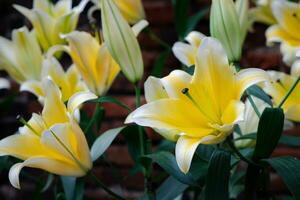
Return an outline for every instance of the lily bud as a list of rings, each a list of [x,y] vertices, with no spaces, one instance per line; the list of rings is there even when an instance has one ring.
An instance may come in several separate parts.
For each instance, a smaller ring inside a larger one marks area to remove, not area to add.
[[[84,0],[76,7],[72,8],[72,0],[62,0],[54,4],[47,0],[34,0],[33,6],[32,10],[19,5],[14,5],[14,8],[24,15],[31,23],[36,33],[38,39],[44,51],[47,51],[51,46],[64,43],[64,40],[60,36],[61,33],[67,33],[71,32],[76,28],[80,13],[81,13],[88,1],[89,0]]]
[[[113,0],[116,5],[119,9],[121,13],[128,23],[133,24],[137,23],[137,22],[146,18],[144,9],[141,0]],[[93,3],[98,7],[100,7],[101,1],[102,0],[92,0]]]
[[[105,43],[111,55],[114,59],[119,65],[122,71],[128,80],[133,83],[137,82],[142,78],[144,70],[143,61],[140,47],[137,40],[133,30],[131,28],[128,23],[122,15],[116,5],[112,1],[108,0],[101,0],[102,17],[103,33]]]
[[[238,1],[234,4],[233,0],[213,0],[212,3],[211,12],[210,31],[212,36],[220,40],[226,51],[228,56],[228,59],[233,62],[239,60],[241,56],[242,46],[244,40],[246,35],[247,30],[250,24],[248,22],[248,9],[249,5],[248,1]]]

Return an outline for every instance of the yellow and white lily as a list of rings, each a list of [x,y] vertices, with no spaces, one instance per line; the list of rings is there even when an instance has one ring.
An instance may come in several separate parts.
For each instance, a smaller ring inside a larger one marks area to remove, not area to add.
[[[273,1],[274,0],[257,0],[255,1],[256,7],[250,9],[250,14],[251,18],[254,22],[258,22],[263,23],[268,25],[272,25],[276,23],[276,20],[272,12],[271,5]]]
[[[52,55],[58,50],[63,50],[68,53],[71,57],[77,69],[90,91],[100,96],[104,95],[109,89],[120,70],[119,66],[113,59],[109,53],[105,44],[98,41],[91,35],[89,33],[77,31],[64,35],[68,43],[68,46],[55,46],[49,50],[48,55]]]
[[[24,161],[24,162],[13,165],[9,172],[9,179],[12,185],[17,188],[20,188],[19,178],[19,174],[23,167],[28,167],[41,169],[59,175],[80,177],[86,174],[92,167],[92,163],[87,142],[83,133],[79,126],[72,117],[73,113],[79,105],[88,100],[97,98],[96,95],[89,92],[84,92],[78,93],[72,96],[69,101],[67,107],[61,99],[61,93],[58,87],[54,84],[52,80],[46,78],[43,82],[43,88],[45,92],[45,105],[42,114],[33,114],[31,119],[27,122],[25,126],[20,128],[18,133],[3,139],[0,142],[0,155],[3,156],[9,155],[15,157]]]
[[[87,88],[76,68],[75,65],[71,65],[66,72],[56,58],[50,57],[51,58],[46,58],[43,62],[42,66],[41,79],[42,80],[47,77],[50,76],[54,83],[59,87],[62,94],[62,101],[67,102],[71,96],[78,92],[87,91]],[[20,91],[28,91],[36,95],[42,103],[46,94],[43,90],[42,81],[34,80],[28,80],[21,85]]]
[[[80,4],[72,9],[72,0],[61,0],[54,4],[47,0],[34,0],[32,10],[19,5],[14,5],[15,8],[26,17],[29,19],[36,33],[38,40],[44,51],[47,51],[51,46],[66,43],[59,35],[68,33],[72,31],[76,28],[80,14],[83,10],[88,1],[89,0],[82,0]]]
[[[286,74],[282,72],[273,71],[269,71],[269,73],[272,79],[272,82],[268,83],[265,84],[264,89],[273,99],[274,105],[279,105],[294,83],[300,75],[300,61],[296,61],[293,65],[291,69],[291,75]],[[300,85],[298,84],[286,101],[283,105],[282,108],[283,108],[285,113],[285,117],[291,121],[300,122]]]
[[[144,9],[141,0],[113,0],[119,9],[121,13],[128,23],[133,24],[134,24],[146,18]],[[100,8],[101,6],[101,0],[92,0],[96,6]]]
[[[281,53],[283,54],[283,58],[284,62],[290,65],[296,60],[296,52],[300,47],[300,38],[299,34],[300,28],[300,4],[287,1],[283,0],[273,0],[272,5],[272,12],[277,21],[277,24],[273,25],[267,29],[266,34],[268,44],[270,45],[277,42],[281,43]]]
[[[188,43],[189,44],[182,42],[177,42],[173,45],[172,50],[174,54],[179,61],[185,65],[189,67],[195,65],[195,62],[197,51],[204,37],[206,37],[205,35],[201,33],[196,31],[193,31],[189,33],[185,39]]]
[[[205,144],[214,144],[222,142],[231,133],[234,126],[236,124],[244,119],[244,103],[240,101],[242,94],[249,86],[268,79],[268,75],[263,70],[257,69],[247,69],[236,72],[235,68],[229,65],[227,56],[220,42],[212,38],[204,38],[200,46],[196,57],[195,72],[193,76],[181,71],[172,72],[169,76],[159,81],[151,81],[155,83],[150,90],[146,84],[146,97],[149,102],[131,113],[127,118],[125,123],[136,123],[143,126],[146,126],[165,131],[170,131],[170,135],[164,135],[168,139],[177,140],[176,149],[176,159],[180,168],[184,173],[188,172],[195,150],[200,143]]]
[[[3,78],[0,78],[0,89],[6,89],[10,88],[10,83],[7,79]]]
[[[40,80],[40,76],[41,72],[43,56],[40,48],[35,36],[33,32],[29,32],[26,26],[18,29],[13,30],[12,35],[12,40],[9,40],[3,37],[0,37],[0,69],[4,70],[16,81],[21,84],[25,81],[30,80]]]

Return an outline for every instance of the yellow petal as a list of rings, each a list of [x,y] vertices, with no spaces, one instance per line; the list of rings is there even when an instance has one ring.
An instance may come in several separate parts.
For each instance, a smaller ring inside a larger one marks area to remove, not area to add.
[[[244,116],[245,104],[240,101],[236,100],[232,100],[228,105],[224,112],[223,111],[222,120],[223,124],[231,124],[232,126],[237,123],[244,120]]]
[[[297,58],[296,56],[297,52],[300,48],[300,44],[299,42],[297,46],[290,45],[289,43],[285,42],[283,42],[280,46],[280,50],[283,55],[283,61],[289,66],[291,66],[293,63]]]
[[[195,64],[195,56],[196,56],[194,51],[194,47],[191,46],[191,45],[181,42],[177,42],[173,45],[172,50],[177,59],[185,65],[187,66],[191,66]]]
[[[299,19],[300,13],[300,5],[297,3],[295,3],[283,0],[274,0],[272,4],[272,11],[274,16],[278,22],[281,27],[292,36],[300,40],[300,36],[298,35],[299,31],[300,23]]]
[[[286,118],[293,121],[298,122],[300,122],[300,101],[298,101],[298,104],[289,106],[288,107],[286,110]]]
[[[197,48],[199,47],[202,41],[206,36],[205,35],[201,33],[196,31],[193,31],[189,33],[185,39],[187,41],[194,47]]]
[[[297,46],[295,45],[300,45],[300,40],[297,40],[299,39],[293,37],[293,35],[291,35],[282,28],[282,27],[278,25],[274,25],[270,27],[269,27],[266,32],[267,43],[270,44],[276,42],[286,42],[292,45]]]
[[[47,127],[49,127],[57,123],[63,123],[68,121],[67,112],[67,110],[61,98],[61,93],[59,89],[51,79],[47,78],[45,78],[42,83],[43,87],[43,89],[46,95],[45,97],[44,108],[42,112],[42,115]]]
[[[144,19],[145,17],[145,15],[143,7],[141,0],[114,0],[114,1],[120,10],[123,16],[129,23],[133,24],[140,20]]]
[[[66,163],[60,160],[56,160],[51,158],[39,156],[35,156],[37,157],[32,157],[26,160],[22,163],[18,163],[12,166],[9,172],[9,178],[10,182],[15,188],[20,189],[19,177],[20,171],[21,171],[23,167],[30,167],[35,168],[42,169],[51,173],[52,173],[65,176],[72,176],[79,177],[85,175],[85,172],[81,171],[77,166]]]
[[[194,100],[200,104],[198,105],[203,105],[203,110],[204,108],[206,114],[210,116],[215,122],[219,121],[221,114],[225,109],[227,105],[231,99],[235,98],[234,93],[235,92],[234,88],[235,84],[234,75],[235,71],[229,66],[227,57],[225,51],[222,46],[220,42],[215,39],[211,38],[204,38],[201,45],[198,50],[196,61],[195,70],[190,91],[191,95],[196,99]]]
[[[239,99],[247,88],[258,83],[268,81],[270,80],[270,78],[267,73],[263,70],[255,68],[249,68],[247,69],[242,70],[237,74],[236,78],[237,84],[236,93],[237,91],[237,98]]]
[[[28,134],[40,136],[42,133],[47,127],[45,125],[43,120],[41,116],[35,113],[33,113],[31,118],[30,119],[27,123],[29,125],[24,125],[24,126],[19,128],[20,135],[21,134]]]
[[[181,171],[186,174],[189,171],[192,160],[192,159],[197,148],[201,141],[199,138],[192,138],[184,136],[181,136],[178,140],[176,144],[175,153],[177,163]]]
[[[202,137],[212,132],[212,128],[208,125],[208,121],[198,109],[192,104],[183,100],[179,99],[161,99],[147,104],[142,106],[130,114],[126,119],[125,123],[131,123],[133,122],[143,126],[168,130],[177,130],[181,132],[186,135],[193,137]]]
[[[76,109],[80,107],[79,106],[85,102],[90,100],[97,99],[97,96],[93,93],[87,91],[85,92],[79,92],[73,95],[69,100],[67,106],[69,114],[70,112],[73,115]]]

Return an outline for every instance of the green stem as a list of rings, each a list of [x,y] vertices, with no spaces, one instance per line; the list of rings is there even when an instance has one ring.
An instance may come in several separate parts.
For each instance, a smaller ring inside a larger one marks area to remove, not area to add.
[[[95,122],[97,118],[98,114],[102,108],[100,104],[101,103],[96,103],[92,118],[91,119],[86,127],[85,126],[84,133],[87,133]]]
[[[278,107],[279,108],[281,108],[291,94],[293,92],[300,80],[300,75],[295,82],[294,82],[292,86],[289,90],[286,95],[281,102]]]
[[[138,130],[139,132],[139,140],[141,147],[140,152],[141,150],[141,155],[144,155],[145,153],[145,149],[144,134],[142,129],[143,128],[139,126]],[[135,85],[135,90],[136,104],[136,108],[140,107],[141,103],[141,90],[139,86],[137,85],[139,84]]]
[[[231,149],[240,159],[249,164],[256,166],[257,166],[259,165],[255,163],[242,155],[238,149],[236,148],[234,144],[230,138],[231,137],[227,137],[226,142]]]
[[[151,39],[156,42],[162,46],[167,49],[170,49],[171,48],[169,44],[160,39],[150,28],[147,28],[146,31]]]
[[[90,171],[88,174],[90,178],[91,177],[94,180],[96,184],[104,190],[113,197],[118,200],[124,200],[126,199],[122,197],[111,190],[103,183]]]

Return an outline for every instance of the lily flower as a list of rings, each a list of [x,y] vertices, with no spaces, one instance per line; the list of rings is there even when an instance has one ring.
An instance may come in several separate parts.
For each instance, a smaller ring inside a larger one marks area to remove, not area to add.
[[[270,76],[273,82],[267,83],[266,82],[263,89],[273,98],[273,102],[275,106],[279,105],[289,90],[300,75],[300,61],[296,61],[293,65],[291,69],[291,75],[286,74],[282,72],[273,71],[269,71]],[[300,87],[299,83],[296,87],[285,102],[282,107],[284,110],[286,118],[292,121],[299,122],[300,122]]]
[[[300,30],[300,4],[282,0],[273,0],[272,7],[272,12],[277,21],[277,24],[273,25],[267,29],[266,34],[267,39],[267,43],[270,45],[277,42],[281,43],[281,52],[283,55],[283,59],[286,64],[291,65],[296,59],[296,52],[300,47],[300,37],[298,33]]]
[[[195,62],[197,51],[204,37],[206,37],[205,35],[201,33],[196,31],[193,31],[189,33],[185,39],[189,44],[182,42],[177,42],[174,44],[172,49],[174,54],[180,62],[189,67],[195,65]]]
[[[177,162],[182,172],[187,173],[189,169],[195,150],[200,143],[205,144],[216,144],[225,140],[227,136],[231,134],[234,126],[236,124],[244,119],[244,104],[240,99],[245,90],[252,85],[268,79],[268,75],[262,69],[247,69],[237,72],[233,66],[229,65],[227,56],[220,42],[212,38],[204,38],[198,50],[196,58],[195,71],[193,77],[183,72],[173,72],[167,77],[161,80],[162,84],[156,84],[154,87],[161,89],[146,89],[146,98],[150,99],[154,97],[154,100],[142,106],[130,114],[124,123],[136,123],[142,126],[146,126],[165,131],[175,134],[166,136],[167,139],[177,140],[175,153]]]
[[[59,87],[62,94],[62,101],[67,102],[71,96],[78,92],[87,91],[87,88],[76,68],[75,65],[71,65],[66,72],[56,58],[52,57],[50,58],[46,58],[43,62],[42,66],[41,79],[42,80],[47,77],[50,76],[54,83]],[[42,81],[34,80],[28,80],[21,85],[20,91],[27,91],[32,93],[36,95],[42,103],[46,94],[43,90]]]
[[[113,0],[116,5],[119,9],[121,13],[128,23],[133,24],[137,23],[137,22],[146,18],[144,9],[141,0]],[[100,8],[101,7],[100,2],[102,1],[98,0],[92,0],[96,6]]]
[[[80,14],[83,10],[88,1],[89,0],[82,0],[80,4],[72,9],[72,0],[61,0],[54,4],[47,0],[34,0],[32,10],[19,5],[14,5],[14,8],[24,15],[31,23],[33,27],[39,42],[45,52],[50,47],[54,45],[66,43],[64,39],[60,38],[60,34],[64,34],[72,32],[76,28]]]
[[[20,188],[19,178],[19,174],[23,167],[28,167],[41,169],[58,175],[79,177],[84,175],[92,168],[92,163],[87,142],[86,141],[84,134],[73,118],[73,113],[79,105],[88,100],[97,98],[96,95],[89,92],[84,92],[78,93],[72,96],[69,101],[67,107],[61,99],[61,93],[58,87],[54,84],[52,80],[46,78],[43,82],[43,88],[46,94],[45,99],[45,105],[41,114],[33,114],[31,119],[27,122],[24,122],[25,126],[20,128],[18,133],[3,139],[0,142],[0,156],[5,156],[9,155],[15,157],[24,161],[24,162],[13,165],[9,172],[9,179],[12,185],[16,188]]]
[[[0,37],[0,69],[4,70],[16,81],[21,84],[27,80],[40,80],[41,68],[43,57],[41,50],[35,36],[33,32],[29,32],[26,26],[18,29],[13,30],[12,35],[12,41],[2,37]]]
[[[119,66],[114,60],[109,53],[105,44],[98,41],[91,35],[89,33],[76,31],[70,33],[62,36],[68,41],[68,46],[55,46],[49,50],[48,55],[52,55],[58,50],[63,50],[67,52],[71,57],[77,69],[90,91],[100,96],[104,95],[109,89],[120,70]]]
[[[10,88],[10,84],[8,80],[3,78],[0,78],[0,89],[6,89]]]
[[[269,25],[271,25],[276,24],[276,20],[272,12],[271,5],[273,1],[274,0],[257,0],[255,1],[256,7],[250,9],[250,14],[253,21],[263,23]]]

